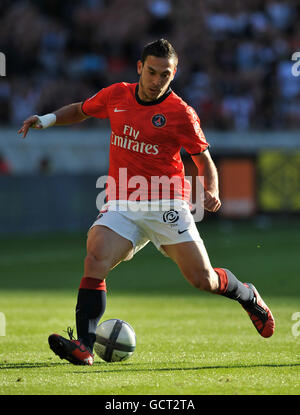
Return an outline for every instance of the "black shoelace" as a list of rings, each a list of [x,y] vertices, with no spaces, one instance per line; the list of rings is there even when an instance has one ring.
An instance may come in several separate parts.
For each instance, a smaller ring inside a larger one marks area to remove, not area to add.
[[[68,335],[70,340],[75,340],[75,338],[73,334],[74,331],[75,330],[70,327],[67,327],[67,331],[65,331]]]

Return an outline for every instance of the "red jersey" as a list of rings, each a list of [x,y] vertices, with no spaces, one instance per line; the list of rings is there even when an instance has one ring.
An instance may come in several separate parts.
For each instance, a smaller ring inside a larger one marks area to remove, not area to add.
[[[111,126],[109,167],[109,176],[113,178],[116,184],[116,195],[112,186],[108,185],[108,200],[114,200],[118,199],[123,200],[185,199],[189,200],[189,183],[184,178],[184,166],[180,154],[182,146],[191,156],[200,153],[208,148],[208,144],[200,126],[200,121],[195,111],[170,89],[161,98],[151,102],[140,101],[138,94],[138,84],[123,83],[114,84],[101,90],[82,104],[82,110],[86,115],[102,119],[109,118]],[[168,179],[170,184],[168,193],[167,185]],[[161,183],[167,184],[165,189]]]

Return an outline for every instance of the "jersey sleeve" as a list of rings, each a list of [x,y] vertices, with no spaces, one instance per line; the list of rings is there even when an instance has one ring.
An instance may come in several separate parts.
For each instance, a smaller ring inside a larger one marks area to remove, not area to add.
[[[197,114],[193,108],[188,106],[186,109],[184,119],[184,124],[182,132],[182,136],[180,140],[182,147],[191,155],[195,155],[201,153],[209,148],[209,144],[206,140],[205,136],[201,128],[199,118]]]
[[[102,119],[108,118],[108,105],[110,97],[113,87],[113,85],[102,89],[91,97],[86,100],[82,103],[82,109],[83,113],[89,116]]]

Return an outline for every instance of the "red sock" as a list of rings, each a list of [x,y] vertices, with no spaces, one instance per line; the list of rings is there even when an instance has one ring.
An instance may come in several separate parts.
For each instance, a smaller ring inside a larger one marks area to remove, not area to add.
[[[219,275],[220,284],[218,294],[225,296],[225,297],[233,299],[238,301],[242,304],[247,304],[253,300],[254,295],[253,290],[244,285],[241,281],[239,281],[231,271],[227,269],[219,268],[214,268],[215,272]]]
[[[79,289],[85,289],[100,290],[107,291],[106,287],[106,283],[105,280],[102,280],[94,278],[87,277],[83,277],[80,284]]]
[[[228,278],[225,270],[221,268],[214,268],[215,272],[218,274],[220,283],[219,290],[218,294],[222,294],[226,292],[228,287]]]

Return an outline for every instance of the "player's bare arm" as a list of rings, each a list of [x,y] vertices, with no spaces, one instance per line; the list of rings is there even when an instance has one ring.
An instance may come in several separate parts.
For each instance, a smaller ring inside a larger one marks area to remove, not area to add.
[[[208,150],[207,150],[197,155],[191,157],[198,168],[199,174],[204,176],[204,193],[205,197],[204,204],[204,208],[209,211],[216,212],[221,206],[221,202],[219,198],[219,190],[218,173],[215,165]]]
[[[23,134],[23,138],[25,138],[28,132],[29,128],[43,129],[53,125],[67,125],[77,123],[89,118],[89,116],[85,115],[81,108],[82,102],[70,104],[59,109],[52,114],[48,114],[41,117],[37,115],[33,115],[26,119],[23,123],[23,125],[18,132],[19,134]]]

